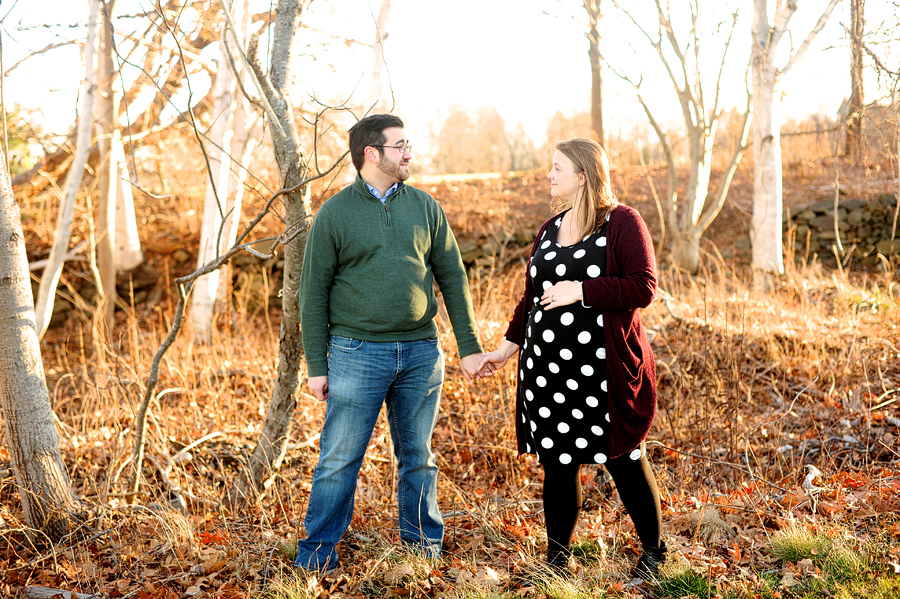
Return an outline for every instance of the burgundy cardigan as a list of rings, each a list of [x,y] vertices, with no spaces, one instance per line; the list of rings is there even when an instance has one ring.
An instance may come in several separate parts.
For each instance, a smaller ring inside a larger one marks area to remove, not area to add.
[[[610,433],[608,454],[610,458],[617,457],[637,447],[647,436],[656,411],[657,400],[655,359],[638,311],[653,302],[657,287],[657,275],[654,249],[648,229],[638,212],[631,207],[620,205],[611,213],[607,229],[607,263],[604,275],[583,282],[584,305],[599,308],[603,316],[609,396]],[[524,293],[513,314],[504,338],[522,347],[525,337],[525,329],[535,293],[531,279],[526,273]],[[522,422],[522,399],[517,391],[516,416],[517,445],[519,454],[525,453],[525,433]],[[563,214],[559,214],[546,221],[538,233],[531,252],[532,258],[547,226]]]

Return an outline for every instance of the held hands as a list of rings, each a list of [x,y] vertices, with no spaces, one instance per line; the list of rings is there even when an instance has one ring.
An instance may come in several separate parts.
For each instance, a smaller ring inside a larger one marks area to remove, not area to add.
[[[581,282],[575,281],[561,281],[545,290],[541,296],[540,304],[549,310],[554,308],[566,306],[583,300],[583,288]]]
[[[502,368],[507,363],[511,356],[517,352],[520,347],[516,344],[504,339],[496,350],[481,355],[474,376],[475,379],[480,379],[493,375],[493,373]]]
[[[478,365],[484,354],[482,353],[476,353],[461,358],[461,365],[466,382],[471,383],[474,379],[481,378],[478,375]]]
[[[504,340],[498,349],[489,353],[477,353],[463,357],[460,362],[465,380],[469,383],[491,375],[497,370],[503,367],[512,355],[518,351],[519,346],[511,342]],[[307,385],[318,401],[326,401],[328,397],[328,375],[308,378]]]

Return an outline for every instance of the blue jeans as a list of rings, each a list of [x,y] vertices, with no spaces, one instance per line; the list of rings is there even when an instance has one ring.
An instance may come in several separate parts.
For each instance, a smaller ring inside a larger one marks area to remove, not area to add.
[[[432,435],[437,418],[444,373],[443,354],[437,339],[379,343],[333,336],[329,339],[328,374],[328,395],[325,419],[320,439],[320,458],[315,469],[305,522],[307,537],[299,541],[295,566],[313,570],[329,570],[338,566],[338,558],[335,547],[346,531],[352,518],[358,473],[382,405],[386,403],[391,436],[398,465],[398,494],[400,540],[428,557],[439,557],[443,535],[443,521],[437,505],[437,466],[431,450]]]

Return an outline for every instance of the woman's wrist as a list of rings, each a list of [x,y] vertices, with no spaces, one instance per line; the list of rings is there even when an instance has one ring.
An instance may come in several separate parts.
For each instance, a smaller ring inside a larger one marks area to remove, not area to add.
[[[500,345],[496,351],[501,354],[504,359],[508,359],[514,355],[519,349],[519,345],[509,340],[504,337]]]

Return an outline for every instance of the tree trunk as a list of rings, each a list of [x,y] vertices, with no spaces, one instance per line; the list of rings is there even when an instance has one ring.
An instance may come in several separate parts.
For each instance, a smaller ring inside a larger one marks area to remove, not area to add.
[[[863,78],[863,46],[862,41],[864,30],[864,0],[851,0],[850,4],[851,16],[850,38],[851,60],[850,72],[851,76],[851,92],[849,100],[845,154],[858,161],[862,158],[862,120],[864,105]]]
[[[601,60],[599,31],[600,7],[601,0],[584,0],[584,6],[589,16],[589,31],[588,35],[589,45],[588,54],[591,67],[591,115],[592,129],[597,136],[597,141],[605,148],[605,137],[602,107],[602,81]]]
[[[101,339],[108,341],[113,336],[114,314],[116,299],[116,223],[115,219],[117,182],[119,169],[116,161],[117,153],[113,151],[114,139],[118,142],[114,85],[116,74],[114,62],[114,27],[112,21],[115,0],[107,0],[101,4],[99,59],[98,69],[97,128],[98,149],[104,162],[99,175],[99,198],[96,247],[97,264],[100,276],[99,287],[102,291],[98,296],[98,308],[95,317]]]
[[[95,93],[94,84],[98,20],[100,0],[89,0],[89,13],[84,53],[85,67],[85,77],[82,82],[81,97],[82,102],[77,127],[75,156],[66,177],[54,241],[48,260],[48,264],[41,277],[36,308],[36,324],[39,337],[43,336],[47,329],[52,314],[55,295],[70,240],[76,197],[81,185],[85,166],[90,152],[92,117]]]
[[[0,153],[0,239],[4,240],[0,256],[0,371],[0,407],[5,427],[6,438],[26,521],[31,528],[42,531],[54,542],[73,532],[78,524],[81,504],[70,488],[59,445],[59,440],[43,370],[20,213],[12,191],[4,154]]]
[[[255,112],[251,111],[246,98],[238,97],[235,105],[234,124],[234,136],[232,137],[231,156],[240,161],[231,170],[229,188],[234,190],[234,194],[229,196],[228,208],[222,228],[222,248],[229,248],[234,244],[237,236],[242,209],[242,201],[245,190],[244,185],[247,178],[254,151],[262,133],[262,122]],[[216,298],[225,298],[230,290],[230,264],[225,264],[221,270]],[[245,0],[245,9],[249,19],[249,0]],[[244,82],[245,88],[249,82]]]
[[[787,32],[789,22],[797,8],[797,2],[777,3],[773,23],[769,21],[767,0],[753,0],[753,13],[751,35],[751,74],[753,90],[753,115],[752,128],[754,163],[754,186],[750,236],[752,245],[752,262],[758,287],[769,290],[772,276],[783,274],[782,219],[782,167],[780,141],[780,123],[779,76],[784,76],[803,55],[816,35],[821,31],[839,0],[831,0],[816,24],[782,69],[777,68],[776,59],[779,42]]]
[[[778,113],[778,102],[773,70],[758,68],[758,62],[753,61],[753,116],[752,131],[754,164],[753,177],[753,201],[750,233],[752,248],[752,264],[756,270],[768,273],[783,274],[782,219],[782,167]]]
[[[123,144],[117,135],[114,141],[113,152],[118,166],[116,180],[116,232],[115,236],[116,244],[116,257],[115,261],[118,273],[130,271],[143,262],[143,254],[140,243],[137,227],[136,215],[131,185],[128,181],[132,181],[133,177],[129,175],[127,162]]]
[[[388,108],[383,105],[384,86],[382,76],[385,61],[384,49],[388,34],[387,28],[391,5],[391,0],[381,0],[380,7],[376,23],[376,38],[373,46],[374,56],[369,95],[364,108],[366,113],[377,113]]]
[[[699,267],[700,257],[700,240],[703,232],[692,228],[687,229],[677,229],[673,231],[670,249],[670,257],[673,264],[691,273],[696,273]]]
[[[297,393],[304,358],[300,330],[299,305],[299,286],[311,210],[307,186],[284,196],[285,220],[288,230],[299,232],[285,247],[282,298],[282,317],[279,334],[279,358],[275,384],[258,443],[251,455],[247,465],[228,492],[228,504],[234,505],[258,498],[272,482],[275,473],[281,465],[288,443],[292,419],[296,409]],[[304,162],[293,119],[293,111],[286,92],[294,37],[302,10],[299,0],[278,0],[271,52],[270,78],[266,87],[266,98],[278,120],[277,124],[270,125],[275,156],[284,189],[301,184],[305,177]],[[261,81],[264,77],[255,61],[253,67]]]
[[[197,264],[198,268],[218,257],[223,249],[222,242],[222,225],[230,209],[228,200],[231,164],[231,158],[225,151],[230,151],[234,132],[235,95],[236,86],[232,71],[228,63],[226,44],[227,28],[223,28],[223,34],[220,43],[221,57],[216,76],[214,97],[213,124],[208,134],[209,141],[207,152],[211,171],[207,180]],[[193,286],[189,313],[198,342],[210,343],[213,324],[213,315],[219,283],[220,271],[216,270],[198,279]],[[235,4],[234,16],[237,22],[243,23],[243,1]]]

